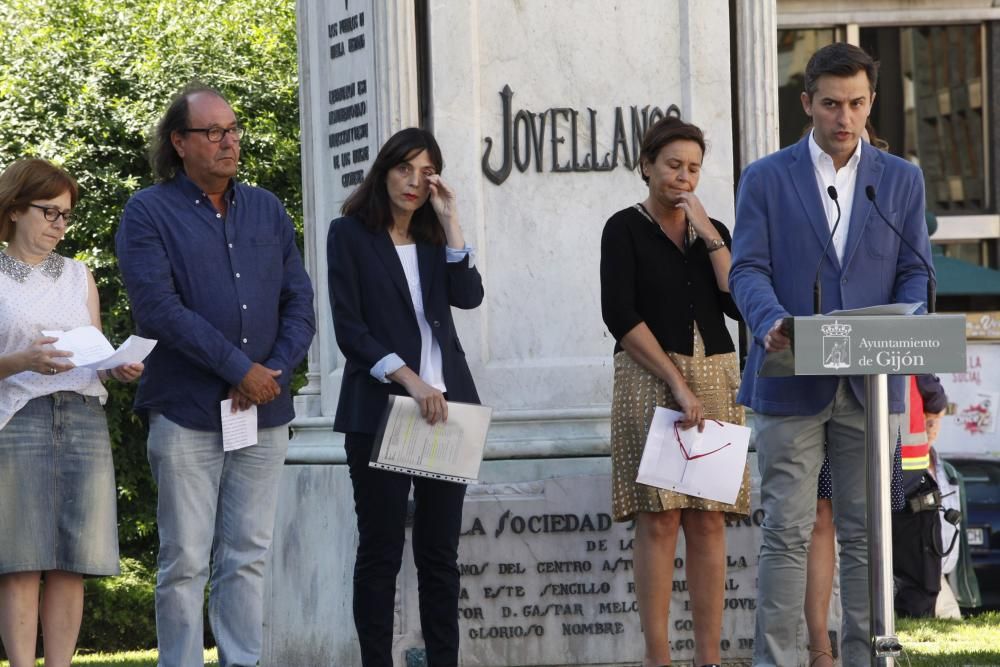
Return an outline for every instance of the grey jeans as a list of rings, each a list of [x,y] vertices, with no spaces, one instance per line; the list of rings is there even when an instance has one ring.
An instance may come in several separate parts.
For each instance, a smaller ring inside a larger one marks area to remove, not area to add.
[[[158,491],[157,517],[160,542],[155,602],[160,667],[191,667],[203,665],[204,634],[202,621],[206,581],[210,584],[209,616],[222,667],[253,667],[262,654],[264,570],[271,543],[276,511],[279,480],[288,446],[288,427],[260,428],[256,445],[224,453],[221,432],[190,430],[155,412],[151,413],[147,452]]]
[[[755,433],[761,477],[761,506],[764,511],[758,577],[758,600],[753,665],[790,667],[799,664],[799,649],[806,644],[799,631],[805,591],[807,553],[815,518],[818,476],[824,457],[824,442],[827,447],[833,480],[833,511],[839,546],[841,599],[843,610],[842,647],[843,665],[866,665],[870,663],[866,517],[865,447],[865,412],[843,378],[831,403],[815,416],[793,416],[753,415],[751,425]]]

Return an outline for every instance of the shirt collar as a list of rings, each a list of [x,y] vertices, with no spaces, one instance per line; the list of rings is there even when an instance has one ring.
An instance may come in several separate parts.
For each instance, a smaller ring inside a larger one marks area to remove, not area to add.
[[[173,181],[180,190],[186,199],[197,202],[203,201],[207,196],[201,188],[190,179],[182,169],[178,169],[174,177]],[[231,179],[224,194],[224,196],[229,203],[233,203],[236,198],[236,194],[240,184],[235,179]]]
[[[814,135],[815,129],[810,131],[808,143],[811,160],[815,168],[819,169],[824,165],[828,165],[832,167],[833,163],[832,157],[824,151],[815,140]],[[851,169],[856,169],[861,156],[863,139],[859,139],[855,150],[844,167]]]

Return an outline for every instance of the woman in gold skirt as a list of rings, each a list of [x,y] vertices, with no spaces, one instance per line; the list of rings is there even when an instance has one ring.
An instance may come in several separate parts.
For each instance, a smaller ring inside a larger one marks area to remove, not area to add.
[[[642,142],[639,165],[649,193],[645,200],[611,216],[602,235],[601,270],[603,319],[616,340],[611,435],[614,520],[636,521],[633,573],[645,644],[644,667],[670,665],[668,626],[676,544],[679,528],[684,530],[687,551],[685,561],[695,633],[695,665],[719,665],[725,571],[724,514],[746,515],[749,511],[747,468],[735,504],[729,505],[636,483],[639,462],[656,405],[683,412],[682,428],[703,428],[705,418],[742,424],[743,409],[734,401],[740,378],[734,346],[723,317],[740,318],[728,289],[731,238],[724,224],[709,218],[696,194],[706,144],[700,128],[668,116],[650,127]]]

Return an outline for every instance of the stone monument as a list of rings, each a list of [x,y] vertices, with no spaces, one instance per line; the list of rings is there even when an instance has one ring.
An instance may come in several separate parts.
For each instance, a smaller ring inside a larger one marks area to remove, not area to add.
[[[460,551],[463,586],[460,614],[463,665],[623,665],[638,663],[643,652],[631,574],[632,525],[611,523],[608,449],[613,340],[601,320],[598,269],[602,228],[609,215],[645,197],[645,188],[635,169],[640,139],[647,125],[670,113],[702,126],[709,145],[698,193],[712,216],[733,227],[734,128],[730,48],[730,4],[724,0],[523,2],[368,0],[298,0],[307,267],[316,287],[319,330],[309,355],[308,383],[297,398],[297,420],[284,476],[268,588],[264,665],[360,665],[351,612],[351,581],[356,539],[351,488],[340,434],[331,432],[343,361],[336,347],[326,285],[325,236],[344,199],[365,174],[382,141],[399,128],[421,124],[435,132],[445,157],[443,176],[458,193],[460,218],[485,284],[486,300],[478,310],[456,313],[457,326],[484,403],[495,408],[480,485],[469,486]],[[755,517],[729,525],[723,654],[728,661],[748,659],[752,650],[756,555]],[[408,551],[399,580],[395,649],[397,665],[422,665],[415,574]],[[694,646],[680,543],[670,630],[675,660],[691,659]],[[743,16],[747,32],[760,28]]]

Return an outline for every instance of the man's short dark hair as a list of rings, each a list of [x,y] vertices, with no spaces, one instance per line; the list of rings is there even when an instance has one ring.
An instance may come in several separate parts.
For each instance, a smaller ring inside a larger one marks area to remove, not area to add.
[[[149,158],[155,179],[159,181],[170,181],[182,169],[183,163],[172,144],[171,137],[172,133],[189,127],[189,98],[197,93],[208,93],[225,101],[225,97],[214,88],[198,83],[191,83],[173,97],[166,111],[158,123],[150,140]]]
[[[865,51],[858,47],[847,43],[839,42],[822,48],[815,52],[810,59],[806,67],[804,79],[805,91],[811,100],[818,87],[819,78],[824,75],[830,75],[840,77],[851,77],[861,70],[866,73],[869,83],[870,90],[873,94],[877,86],[878,72],[878,65]]]

